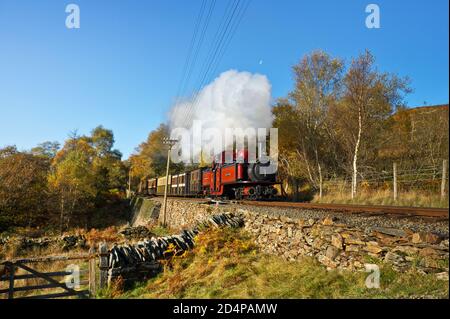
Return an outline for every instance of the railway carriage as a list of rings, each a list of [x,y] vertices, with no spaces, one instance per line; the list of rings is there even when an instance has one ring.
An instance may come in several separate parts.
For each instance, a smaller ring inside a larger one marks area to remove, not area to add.
[[[198,196],[202,196],[203,194],[202,177],[203,179],[203,170],[201,169],[196,169],[198,170],[191,171],[189,175],[189,187],[188,191],[189,195],[197,197]]]
[[[158,178],[157,179],[157,195],[163,195],[165,190],[166,182],[166,177],[160,177]],[[168,192],[170,189],[171,184],[170,183],[171,179],[171,175],[169,175],[167,181],[168,179]]]
[[[170,195],[179,196],[186,196],[190,195],[189,188],[189,172],[188,172],[176,175],[172,175],[171,182]]]
[[[168,194],[172,196],[185,196],[200,197],[204,196],[237,199],[257,199],[272,198],[277,195],[277,191],[274,185],[277,184],[276,179],[276,174],[265,174],[263,168],[270,163],[249,163],[247,151],[233,152],[233,159],[232,163],[225,163],[225,151],[217,155],[210,167],[198,169],[175,175],[168,175]],[[166,181],[166,177],[147,179],[146,193],[150,195],[164,195]]]
[[[157,195],[157,183],[158,179],[156,178],[152,178],[147,181],[147,189],[148,195]]]

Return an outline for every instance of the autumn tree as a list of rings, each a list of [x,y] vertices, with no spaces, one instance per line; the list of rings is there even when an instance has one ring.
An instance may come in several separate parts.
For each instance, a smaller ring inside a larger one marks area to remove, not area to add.
[[[53,142],[47,141],[37,145],[37,146],[31,149],[31,153],[36,156],[45,157],[43,158],[53,159],[58,151],[60,147],[60,143],[55,141]]]
[[[294,105],[287,99],[279,99],[272,110],[274,117],[273,126],[278,129],[278,133],[279,137],[278,142],[279,165],[278,170],[278,177],[283,183],[285,190],[289,191],[292,189],[295,199],[298,199],[299,192],[298,191],[299,185],[306,179],[301,168],[301,164],[298,160],[299,156],[298,157],[299,138],[298,133],[300,129],[300,125],[299,114],[296,110]]]
[[[280,164],[281,174],[287,175],[297,181],[303,178],[321,195],[323,176],[352,176],[352,197],[356,194],[357,177],[360,173],[361,164],[365,169],[374,169],[379,163],[380,150],[386,147],[386,134],[393,112],[402,105],[404,95],[409,92],[408,79],[399,77],[393,74],[379,72],[375,66],[373,56],[367,51],[352,61],[348,70],[341,59],[333,58],[320,50],[305,56],[294,68],[295,86],[286,99],[280,99],[273,108],[274,124],[279,130]]]
[[[9,226],[33,226],[38,223],[48,220],[48,213],[47,201],[48,197],[47,180],[47,176],[49,169],[49,162],[43,158],[29,153],[20,152],[14,147],[7,147],[0,150],[0,230]]]
[[[56,156],[53,164],[54,168],[54,172],[49,177],[49,184],[53,193],[58,200],[59,218],[60,228],[61,232],[70,225],[73,217],[77,215],[79,216],[93,207],[93,203],[96,195],[96,187],[93,163],[95,151],[91,145],[89,145],[85,139],[77,138],[76,140],[70,139]]]
[[[294,102],[295,110],[298,114],[297,137],[298,144],[296,150],[300,163],[303,163],[303,173],[315,189],[319,189],[319,195],[322,196],[322,190],[323,172],[326,168],[328,163],[333,157],[330,153],[333,140],[333,133],[329,119],[329,109],[340,99],[341,93],[341,83],[343,68],[343,61],[336,58],[332,58],[327,54],[321,51],[318,51],[304,57],[299,63],[293,67],[295,78],[295,89],[290,94],[290,98]]]
[[[115,142],[113,131],[106,129],[102,126],[99,126],[91,131],[90,142],[96,154],[93,162],[94,172],[96,176],[97,186],[97,190],[106,191],[113,189],[123,189],[126,184],[126,176],[127,174],[125,165],[121,161],[122,153],[113,147]]]
[[[421,168],[427,166],[440,168],[443,159],[448,159],[449,153],[449,120],[448,105],[442,105],[430,107],[421,107],[413,109],[409,109],[404,107],[398,108],[396,112],[390,119],[387,127],[383,133],[383,137],[386,141],[385,145],[381,145],[378,156],[382,160],[392,162],[397,162],[402,167],[413,169]]]
[[[305,180],[322,196],[322,182],[327,169],[335,166],[333,162],[336,157],[333,152],[335,147],[333,131],[329,115],[329,110],[340,99],[342,83],[343,61],[332,57],[321,51],[316,51],[302,58],[300,62],[293,67],[295,82],[294,90],[288,94],[288,99],[280,99],[273,109],[274,119],[273,125],[279,129],[280,166],[281,174],[287,173],[293,183],[294,193],[297,194],[299,181]]]
[[[164,124],[160,124],[158,128],[150,132],[146,141],[140,144],[135,153],[130,156],[130,173],[133,180],[133,184],[140,183],[141,180],[150,177],[161,176],[165,175],[167,159],[167,146],[163,144],[163,138],[168,137],[169,135],[169,130],[168,126]],[[184,167],[182,163],[177,164],[171,163],[171,172],[174,173],[181,172]]]
[[[344,95],[338,106],[335,110],[335,116],[342,138],[341,142],[346,146],[351,157],[352,187],[351,193],[353,198],[356,194],[357,190],[357,185],[358,167],[361,150],[368,150],[371,145],[375,145],[374,140],[378,134],[372,134],[373,132],[377,133],[381,130],[384,123],[390,117],[397,106],[402,105],[404,94],[409,92],[408,79],[399,77],[393,74],[379,72],[374,64],[375,60],[370,52],[368,50],[352,61],[350,67],[343,80],[344,90]]]
[[[54,195],[58,200],[59,219],[61,231],[69,226],[74,217],[79,217],[87,223],[93,210],[106,201],[110,191],[114,189],[123,189],[126,184],[126,168],[121,159],[121,153],[113,148],[114,140],[113,132],[100,126],[92,131],[90,136],[80,136],[73,134],[67,139],[63,147],[55,156],[52,163],[52,173],[49,178],[49,182]]]

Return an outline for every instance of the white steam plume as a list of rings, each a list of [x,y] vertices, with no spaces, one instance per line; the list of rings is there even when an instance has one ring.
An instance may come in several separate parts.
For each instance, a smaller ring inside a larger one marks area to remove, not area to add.
[[[230,70],[223,73],[211,83],[202,89],[195,98],[176,104],[171,111],[169,117],[169,122],[171,129],[182,128],[189,130],[192,137],[192,126],[194,121],[201,121],[202,133],[209,128],[214,128],[220,130],[223,135],[226,128],[239,128],[244,129],[251,128],[255,129],[262,128],[270,128],[272,124],[273,118],[270,105],[271,99],[271,86],[266,76],[258,74],[252,74],[248,72],[239,72],[235,70]],[[183,141],[182,149],[186,149],[186,141]],[[205,142],[202,142],[203,151],[205,151]],[[194,154],[196,148],[194,145]],[[215,152],[220,151],[216,149]]]

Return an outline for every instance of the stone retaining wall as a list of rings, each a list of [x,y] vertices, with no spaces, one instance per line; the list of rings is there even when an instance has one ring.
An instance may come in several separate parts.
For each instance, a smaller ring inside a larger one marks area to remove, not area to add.
[[[433,229],[433,225],[419,223],[431,223],[417,220],[418,225],[413,226],[414,230],[379,226],[379,220],[377,225],[359,223],[355,226],[343,222],[331,214],[326,215],[318,214],[319,218],[311,218],[311,212],[302,217],[302,212],[296,212],[294,217],[275,214],[257,212],[255,208],[247,206],[243,207],[238,205],[211,205],[193,201],[168,199],[167,220],[169,226],[176,229],[189,228],[213,214],[228,212],[239,214],[244,218],[246,230],[252,234],[263,252],[280,256],[288,260],[295,260],[303,256],[310,256],[315,258],[329,269],[336,268],[354,270],[363,270],[365,263],[390,263],[397,271],[404,271],[415,265],[420,272],[427,273],[437,273],[440,278],[448,279],[449,242],[448,235],[442,235],[442,230],[437,234],[429,231],[418,231],[418,229]],[[411,220],[400,221],[396,224],[412,225]],[[151,199],[157,206],[161,204],[161,198]],[[443,226],[439,224],[440,230]]]

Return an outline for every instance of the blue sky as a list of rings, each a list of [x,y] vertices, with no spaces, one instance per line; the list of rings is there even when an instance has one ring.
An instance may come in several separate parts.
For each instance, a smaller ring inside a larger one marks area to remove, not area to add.
[[[15,144],[20,149],[28,149],[41,142],[49,140],[63,141],[70,131],[77,129],[79,134],[87,134],[94,127],[101,124],[115,132],[116,146],[127,157],[152,129],[165,120],[176,95],[201,1],[161,0],[70,0],[0,0],[0,147]],[[448,0],[344,1],[297,1],[253,0],[213,78],[229,68],[265,74],[271,82],[273,99],[283,96],[293,87],[291,67],[305,54],[318,49],[349,60],[367,48],[374,54],[380,69],[411,78],[414,91],[407,99],[407,104],[412,106],[448,103],[449,69],[448,60],[449,38]],[[227,3],[226,0],[217,0],[199,59],[207,53]],[[365,6],[371,2],[379,4],[381,12],[381,29],[367,29],[365,25]],[[81,29],[68,30],[65,25],[65,6],[70,3],[78,4],[81,12]],[[198,67],[194,71],[192,79],[197,79]]]

